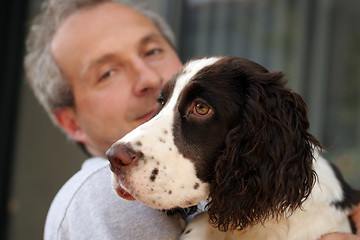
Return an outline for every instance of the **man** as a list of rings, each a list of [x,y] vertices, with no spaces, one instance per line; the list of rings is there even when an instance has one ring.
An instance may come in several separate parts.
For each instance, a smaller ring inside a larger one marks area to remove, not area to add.
[[[176,219],[166,217],[164,213],[149,208],[138,202],[125,202],[117,197],[111,190],[111,179],[107,161],[104,157],[106,151],[112,143],[137,126],[149,120],[155,112],[158,105],[157,100],[160,91],[166,82],[177,70],[182,65],[172,45],[172,38],[163,22],[159,22],[156,16],[147,12],[148,17],[120,4],[104,1],[69,1],[53,1],[46,4],[42,17],[37,20],[29,37],[26,64],[28,78],[38,98],[55,122],[75,141],[81,143],[90,154],[98,157],[85,162],[81,170],[65,184],[56,197],[49,211],[45,228],[45,239],[176,239],[182,229]]]
[[[160,91],[166,82],[182,64],[174,49],[173,38],[166,24],[155,14],[142,10],[138,11],[120,4],[104,0],[51,0],[43,6],[43,12],[37,19],[31,29],[27,47],[28,51],[25,62],[28,80],[40,102],[57,125],[72,139],[83,146],[90,155],[95,156],[84,163],[81,170],[64,185],[55,198],[50,208],[46,221],[44,239],[177,239],[182,227],[177,218],[169,217],[159,211],[151,209],[138,202],[126,202],[118,198],[111,190],[111,181],[108,163],[104,158],[106,151],[112,143],[136,127],[152,118],[158,105],[157,100]]]

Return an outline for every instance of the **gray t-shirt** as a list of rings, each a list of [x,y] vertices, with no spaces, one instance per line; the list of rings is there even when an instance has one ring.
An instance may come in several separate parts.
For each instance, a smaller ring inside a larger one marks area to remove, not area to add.
[[[107,160],[100,158],[92,158],[85,161],[80,171],[70,178],[57,194],[50,207],[46,221],[44,235],[44,240],[90,240],[94,239],[109,240],[132,240],[177,239],[181,232],[181,225],[179,219],[172,217],[168,217],[165,213],[148,207],[137,201],[129,202],[118,197],[113,191],[111,187],[111,176]]]

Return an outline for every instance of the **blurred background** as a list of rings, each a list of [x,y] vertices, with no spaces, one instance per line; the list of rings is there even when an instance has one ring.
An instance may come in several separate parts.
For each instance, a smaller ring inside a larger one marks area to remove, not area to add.
[[[360,189],[360,16],[360,0],[146,0],[146,5],[151,9],[161,14],[171,25],[177,36],[178,51],[182,60],[208,55],[228,55],[246,57],[263,65],[272,71],[281,70],[286,74],[289,80],[289,85],[304,97],[308,105],[312,133],[329,149],[325,156],[340,168],[348,182],[354,187]],[[0,239],[8,240],[33,239],[41,239],[46,214],[52,200],[58,190],[81,166],[82,161],[86,158],[51,122],[30,91],[23,78],[22,62],[24,47],[24,40],[30,21],[39,10],[40,0],[15,0],[0,2],[0,45],[2,62],[0,66],[2,75],[0,82],[0,204]]]

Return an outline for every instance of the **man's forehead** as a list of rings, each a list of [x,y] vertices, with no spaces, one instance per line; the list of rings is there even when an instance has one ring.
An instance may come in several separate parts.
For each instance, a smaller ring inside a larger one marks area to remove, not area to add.
[[[110,3],[102,3],[85,9],[79,10],[71,15],[64,21],[55,34],[51,42],[51,52],[56,61],[62,68],[66,68],[65,64],[70,63],[68,58],[71,57],[70,61],[77,61],[84,65],[89,65],[89,63],[95,61],[99,62],[104,55],[114,54],[115,48],[107,49],[111,46],[120,47],[119,41],[124,45],[126,40],[128,44],[144,44],[155,37],[159,38],[163,37],[153,22],[144,16],[132,9],[123,5],[116,3],[108,2]],[[82,72],[85,70],[82,65]]]
[[[91,34],[98,34],[94,30],[100,29],[104,31],[113,27],[117,27],[117,30],[132,31],[132,28],[136,25],[146,26],[148,28],[152,28],[157,29],[154,23],[143,15],[128,7],[117,3],[110,2],[106,3],[102,3],[95,6],[89,7],[76,11],[65,19],[55,33],[53,38],[52,45],[61,40],[66,40],[74,35],[78,36],[80,34],[86,35],[91,38]]]

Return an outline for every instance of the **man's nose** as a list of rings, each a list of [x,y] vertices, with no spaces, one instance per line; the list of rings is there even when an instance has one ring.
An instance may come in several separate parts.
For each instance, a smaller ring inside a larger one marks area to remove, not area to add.
[[[106,156],[110,162],[111,168],[113,171],[120,170],[124,167],[136,162],[141,158],[142,158],[143,154],[134,150],[126,145],[124,144],[115,144],[106,152]]]
[[[134,87],[134,91],[137,96],[142,96],[150,93],[154,91],[158,91],[162,89],[164,81],[162,77],[155,67],[141,59],[142,60],[137,60],[134,64],[134,69],[136,72],[136,81]]]

